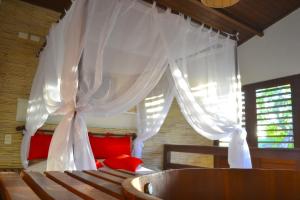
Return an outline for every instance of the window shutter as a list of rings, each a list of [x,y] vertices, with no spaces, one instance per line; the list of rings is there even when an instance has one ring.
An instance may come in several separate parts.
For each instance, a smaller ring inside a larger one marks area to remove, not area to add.
[[[259,148],[294,148],[293,120],[292,107],[291,88],[291,84],[287,84],[278,86],[260,89],[256,89],[256,96],[257,130],[257,140]]]

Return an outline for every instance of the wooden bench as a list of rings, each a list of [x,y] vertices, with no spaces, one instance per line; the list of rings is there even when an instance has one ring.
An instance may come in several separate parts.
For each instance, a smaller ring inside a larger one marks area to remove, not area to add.
[[[125,199],[122,190],[122,182],[127,178],[132,178],[135,176],[116,170],[105,169],[98,171],[76,171],[56,172],[46,172],[43,174],[36,172],[26,172],[24,171],[19,175],[13,172],[0,172],[0,189],[2,200],[28,200],[43,199],[48,200],[53,199],[66,200],[86,199],[93,200],[91,199],[110,200]]]

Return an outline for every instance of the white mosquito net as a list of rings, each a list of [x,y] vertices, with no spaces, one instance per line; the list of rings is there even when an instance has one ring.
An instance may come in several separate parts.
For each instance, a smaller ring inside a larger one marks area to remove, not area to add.
[[[227,137],[231,138],[229,149],[229,162],[231,167],[250,168],[251,164],[249,150],[246,140],[246,132],[239,126],[239,101],[240,89],[237,79],[235,57],[236,42],[204,27],[193,24],[190,19],[186,19],[181,15],[172,14],[169,9],[165,11],[159,11],[155,4],[150,5],[142,1],[134,0],[76,0],[62,20],[51,28],[47,40],[47,44],[40,57],[38,68],[34,80],[30,96],[21,154],[24,167],[28,164],[27,157],[30,138],[46,121],[49,115],[62,115],[63,118],[56,128],[50,146],[47,164],[47,170],[79,170],[96,169],[94,159],[89,142],[85,120],[86,116],[98,116],[103,117],[116,115],[126,111],[137,105],[137,137],[135,141],[133,154],[138,157],[142,156],[143,143],[158,132],[166,117],[171,104],[175,95],[184,116],[197,133],[214,140]]]

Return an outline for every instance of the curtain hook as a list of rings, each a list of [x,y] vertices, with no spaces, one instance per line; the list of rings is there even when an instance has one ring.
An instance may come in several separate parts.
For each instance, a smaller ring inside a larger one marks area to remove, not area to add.
[[[153,1],[152,8],[155,8],[156,6],[156,1]]]
[[[191,17],[188,16],[187,19],[188,23],[192,24],[191,23]]]
[[[236,40],[239,41],[239,32],[237,32],[236,35]]]
[[[226,32],[227,38],[229,38],[233,35],[232,34]]]
[[[201,32],[202,31],[205,25],[204,24],[203,22],[200,27]]]

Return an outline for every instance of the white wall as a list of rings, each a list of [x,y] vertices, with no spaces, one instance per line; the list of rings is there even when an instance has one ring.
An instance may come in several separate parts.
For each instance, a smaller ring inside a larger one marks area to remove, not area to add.
[[[273,25],[264,31],[265,35],[261,37],[256,36],[238,47],[238,55],[243,85],[256,82],[287,76],[295,74],[300,74],[300,9],[298,9]]]

